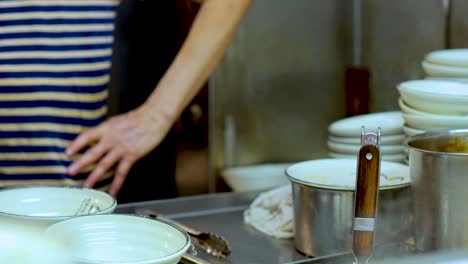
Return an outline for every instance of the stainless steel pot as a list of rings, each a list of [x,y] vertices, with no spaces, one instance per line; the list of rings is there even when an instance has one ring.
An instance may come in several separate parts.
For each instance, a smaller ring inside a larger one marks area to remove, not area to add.
[[[436,131],[409,137],[405,142],[405,146],[409,151],[409,160],[414,200],[416,245],[419,250],[428,251],[447,249],[468,248],[468,212],[467,208],[468,200],[468,130],[452,130],[450,131]]]
[[[294,206],[295,235],[294,239],[296,249],[307,255],[316,257],[329,255],[352,250],[352,232],[355,194],[354,188],[342,189],[331,187],[319,187],[302,180],[298,180],[288,168],[286,173],[291,182]],[[382,246],[394,243],[400,243],[411,236],[410,220],[411,210],[410,192],[409,183],[403,185],[389,186],[379,188],[378,209],[375,236],[375,246],[377,250]],[[382,162],[382,167],[385,168],[385,162]]]

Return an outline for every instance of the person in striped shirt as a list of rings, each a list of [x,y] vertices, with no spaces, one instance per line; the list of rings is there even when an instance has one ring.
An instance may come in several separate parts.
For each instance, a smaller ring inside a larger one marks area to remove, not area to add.
[[[133,111],[106,120],[108,86],[111,63],[115,11],[118,4],[117,0],[2,0],[0,4],[0,187],[37,184],[52,185],[81,185],[106,190],[114,196],[118,193],[132,165],[159,144],[185,107],[195,95],[222,58],[236,28],[253,0],[205,0],[186,40],[179,53],[147,101]]]

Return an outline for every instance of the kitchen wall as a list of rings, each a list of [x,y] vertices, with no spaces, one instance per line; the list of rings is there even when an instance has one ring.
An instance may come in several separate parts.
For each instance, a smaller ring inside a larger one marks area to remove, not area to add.
[[[226,166],[272,162],[285,162],[327,157],[327,128],[330,123],[345,116],[344,70],[353,63],[353,47],[352,0],[257,0],[242,24],[223,62],[210,81],[210,140],[211,172],[210,191],[216,191],[220,169]],[[448,1],[440,0],[363,0],[362,19],[363,23],[362,52],[363,64],[369,68],[371,74],[370,87],[370,108],[372,112],[398,109],[396,84],[404,80],[422,78],[420,62],[428,51],[445,48],[448,43],[453,47],[468,47],[468,19],[465,14],[468,9],[468,0],[452,0],[450,17],[445,11]],[[450,34],[447,42],[446,31]]]

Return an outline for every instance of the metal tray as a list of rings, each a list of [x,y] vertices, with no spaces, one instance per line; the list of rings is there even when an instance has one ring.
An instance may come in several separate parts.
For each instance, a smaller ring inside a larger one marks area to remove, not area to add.
[[[243,223],[243,213],[258,194],[257,192],[247,193],[221,193],[181,198],[118,205],[115,213],[122,213],[133,214],[137,208],[148,208],[156,211],[182,223],[200,230],[210,231],[223,236],[229,241],[232,249],[232,253],[227,259],[221,260],[210,256],[199,251],[198,257],[206,260],[211,263],[237,263],[241,264],[258,263],[293,263],[309,259],[294,249],[293,239],[284,240],[271,238]]]

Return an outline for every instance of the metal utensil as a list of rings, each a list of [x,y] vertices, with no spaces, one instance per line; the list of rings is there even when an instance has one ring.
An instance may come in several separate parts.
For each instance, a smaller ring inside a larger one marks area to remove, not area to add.
[[[189,234],[194,241],[194,245],[201,249],[210,255],[220,258],[225,258],[230,255],[231,249],[229,243],[223,237],[218,235],[211,232],[203,232],[192,228],[178,222],[172,219],[165,217],[151,209],[144,208],[142,209],[136,209],[135,213],[141,215],[153,218],[156,218],[170,222],[177,225]]]
[[[375,229],[375,222],[377,211],[377,204],[379,187],[380,169],[380,160],[381,156],[379,147],[380,143],[380,128],[378,128],[377,134],[369,133],[365,133],[364,127],[362,127],[361,138],[361,148],[358,155],[357,176],[356,183],[355,206],[355,213],[353,229],[353,251],[355,258],[355,263],[368,263],[373,253]]]

